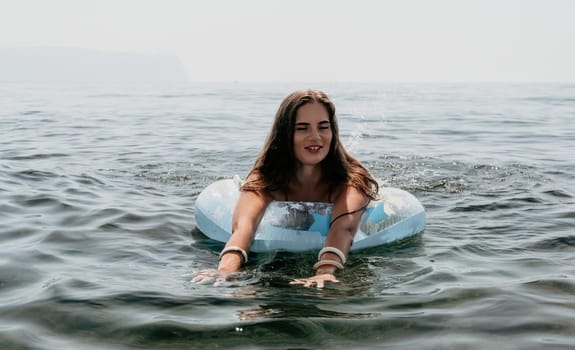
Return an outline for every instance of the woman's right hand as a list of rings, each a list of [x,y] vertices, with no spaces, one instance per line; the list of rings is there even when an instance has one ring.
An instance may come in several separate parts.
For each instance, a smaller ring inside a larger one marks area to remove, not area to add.
[[[213,283],[214,286],[218,286],[221,285],[232,278],[235,273],[231,272],[221,272],[215,269],[208,269],[206,270],[198,271],[193,273],[192,283],[203,284],[209,284]]]
[[[236,277],[244,259],[243,255],[239,251],[232,250],[221,256],[218,269],[209,269],[198,271],[191,274],[195,277],[191,280],[193,283],[204,284],[209,284],[213,282],[214,286],[218,286]]]

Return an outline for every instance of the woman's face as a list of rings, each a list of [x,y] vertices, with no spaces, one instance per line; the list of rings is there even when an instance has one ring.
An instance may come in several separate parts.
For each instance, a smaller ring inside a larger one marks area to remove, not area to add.
[[[296,115],[293,146],[296,159],[301,165],[318,165],[329,154],[332,138],[332,132],[328,113],[326,109],[321,103],[314,102],[305,104],[299,108]]]

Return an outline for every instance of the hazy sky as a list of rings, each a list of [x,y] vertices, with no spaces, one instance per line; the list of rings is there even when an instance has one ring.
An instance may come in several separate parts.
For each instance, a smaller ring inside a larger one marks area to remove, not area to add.
[[[191,79],[197,81],[381,81],[385,82],[422,81],[562,81],[575,82],[575,1],[569,0],[331,0],[71,0],[0,0],[0,47],[23,46],[65,46],[127,52],[173,54],[179,57]]]

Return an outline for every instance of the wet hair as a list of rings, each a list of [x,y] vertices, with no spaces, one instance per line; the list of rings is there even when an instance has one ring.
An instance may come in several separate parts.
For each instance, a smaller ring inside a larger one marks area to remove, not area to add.
[[[375,199],[378,191],[378,184],[364,167],[352,156],[346,151],[340,141],[338,124],[335,112],[335,106],[325,93],[317,90],[299,90],[292,93],[284,99],[277,110],[273,124],[264,146],[248,176],[248,180],[241,188],[245,191],[287,191],[290,180],[295,176],[298,164],[295,156],[293,144],[296,116],[301,106],[312,103],[319,103],[323,105],[328,113],[332,134],[332,138],[328,154],[321,164],[323,181],[327,182],[332,190],[340,184],[347,183],[366,195],[369,199]]]

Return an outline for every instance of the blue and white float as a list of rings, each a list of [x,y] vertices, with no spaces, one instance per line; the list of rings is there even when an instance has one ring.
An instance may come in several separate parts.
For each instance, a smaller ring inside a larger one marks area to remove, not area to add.
[[[322,249],[328,232],[332,208],[332,203],[280,201],[273,201],[268,206],[258,227],[250,250],[254,252],[282,251],[297,252]],[[388,187],[381,187],[379,193],[380,199],[370,203],[364,213],[350,250],[357,250],[384,245],[410,237],[423,231],[426,219],[424,209],[420,202],[410,193],[400,189]],[[233,209],[239,196],[240,178],[220,180],[208,186],[201,192],[196,201],[195,213],[196,223],[200,231],[210,238],[222,242],[227,242],[231,235]]]

